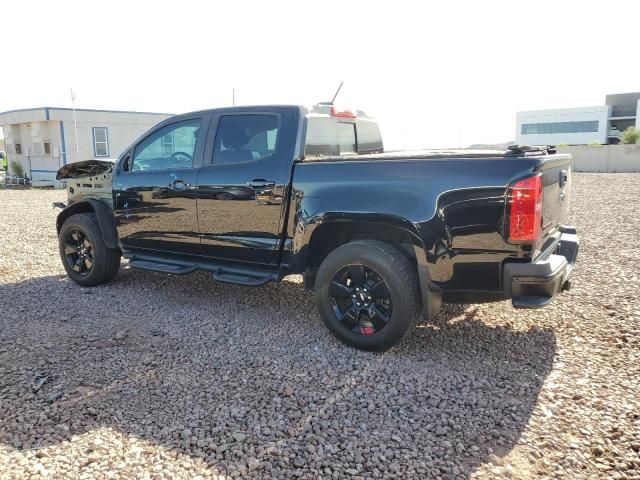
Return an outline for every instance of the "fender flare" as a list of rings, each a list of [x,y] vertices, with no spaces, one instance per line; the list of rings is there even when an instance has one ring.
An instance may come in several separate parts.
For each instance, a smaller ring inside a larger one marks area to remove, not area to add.
[[[112,209],[108,207],[105,203],[95,199],[85,199],[79,202],[71,204],[58,214],[56,225],[58,235],[66,219],[75,214],[91,212],[95,214],[98,221],[99,227],[103,236],[103,240],[107,248],[115,249],[119,249],[120,245],[116,227],[115,218]]]

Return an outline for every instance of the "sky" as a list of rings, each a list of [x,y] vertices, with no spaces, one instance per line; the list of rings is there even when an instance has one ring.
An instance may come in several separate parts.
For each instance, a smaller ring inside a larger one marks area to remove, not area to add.
[[[71,107],[70,88],[75,91],[77,108],[115,109],[177,113],[231,105],[233,88],[236,93],[236,104],[312,104],[331,99],[340,81],[345,82],[336,104],[361,109],[379,119],[386,148],[463,147],[470,144],[503,142],[515,139],[515,114],[521,110],[602,105],[606,94],[640,90],[640,0],[623,0],[616,2],[574,0],[413,2],[397,1],[190,1],[11,1],[0,6],[0,35],[3,41],[3,65],[0,77],[0,111],[41,106]]]

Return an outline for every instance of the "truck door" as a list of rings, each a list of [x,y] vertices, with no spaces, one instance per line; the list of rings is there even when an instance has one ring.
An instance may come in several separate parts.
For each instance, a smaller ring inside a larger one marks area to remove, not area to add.
[[[162,124],[140,139],[121,160],[113,182],[114,208],[119,236],[125,249],[146,249],[177,253],[198,254],[200,244],[197,220],[196,197],[197,171],[202,162],[204,143],[210,116],[183,117],[175,122]]]
[[[197,184],[198,218],[203,255],[213,258],[266,265],[278,264],[287,202],[285,190],[289,182],[292,168],[293,144],[296,131],[294,124],[295,113],[288,108],[266,108],[259,110],[252,108],[245,111],[236,109],[227,113],[221,112],[212,119],[203,166],[200,170]]]

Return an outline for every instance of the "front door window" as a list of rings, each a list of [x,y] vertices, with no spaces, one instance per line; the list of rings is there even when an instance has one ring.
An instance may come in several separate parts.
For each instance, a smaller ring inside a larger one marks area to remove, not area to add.
[[[192,168],[193,160],[200,122],[198,118],[168,125],[156,131],[136,146],[133,157],[131,171],[162,170],[184,168]]]

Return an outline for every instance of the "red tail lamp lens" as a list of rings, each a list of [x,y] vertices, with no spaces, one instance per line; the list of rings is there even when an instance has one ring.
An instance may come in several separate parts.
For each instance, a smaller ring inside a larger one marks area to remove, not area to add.
[[[534,242],[538,240],[541,232],[542,212],[542,178],[539,174],[516,182],[511,185],[509,193],[509,240],[515,242]]]

